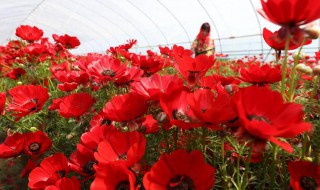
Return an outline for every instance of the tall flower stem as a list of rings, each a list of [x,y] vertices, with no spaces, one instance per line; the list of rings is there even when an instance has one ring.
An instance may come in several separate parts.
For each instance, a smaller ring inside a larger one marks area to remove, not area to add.
[[[281,89],[281,93],[284,99],[285,99],[285,91],[286,81],[287,65],[288,49],[289,49],[290,35],[288,31],[287,30],[286,39],[285,48],[285,52],[284,59],[282,65],[282,72]]]
[[[223,189],[227,189],[227,174],[226,170],[225,157],[224,140],[225,139],[221,138],[221,160],[222,164],[221,168],[222,176],[222,185]]]
[[[245,183],[243,183],[242,189],[246,189],[246,187],[249,183],[248,172],[249,174],[249,167],[251,159],[252,153],[252,148],[253,150],[252,146],[250,146],[248,154],[245,165],[245,172],[244,177]]]
[[[202,127],[202,146],[203,152],[205,155],[206,147],[206,135],[207,129],[204,127]]]
[[[270,189],[275,189],[276,183],[276,173],[275,173],[277,158],[278,146],[277,146],[273,144],[272,145],[272,155],[271,170],[271,174]]]
[[[296,75],[296,66],[298,65],[299,61],[300,54],[303,47],[304,42],[305,44],[306,38],[304,38],[302,42],[302,44],[299,49],[298,51],[298,55],[296,59],[294,61],[294,65],[290,76],[290,80],[289,93],[288,98],[289,102],[292,102],[293,100],[294,94],[294,90],[296,85],[295,83],[296,79],[295,81]]]

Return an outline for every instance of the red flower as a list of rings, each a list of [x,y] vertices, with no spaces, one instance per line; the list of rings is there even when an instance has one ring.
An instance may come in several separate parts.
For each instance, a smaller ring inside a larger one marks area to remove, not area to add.
[[[263,37],[266,43],[272,48],[276,50],[284,50],[286,41],[285,37],[281,36],[283,32],[283,28],[279,29],[279,30],[274,32],[274,33],[270,31],[266,28],[264,28],[263,31]],[[302,44],[304,37],[304,32],[299,29],[292,31],[288,49],[291,50],[295,49],[301,46],[302,45],[307,45],[311,43],[313,41],[309,39],[308,38],[304,44]]]
[[[5,74],[5,76],[14,80],[16,80],[21,76],[25,74],[27,72],[22,68],[15,68],[13,69],[9,72]]]
[[[131,166],[142,158],[145,152],[146,144],[146,140],[143,134],[141,134],[136,131],[132,132],[125,132],[117,131],[112,134],[108,139],[99,143],[97,151],[94,155],[99,164],[105,164],[119,160],[125,160],[127,165],[127,166]]]
[[[4,114],[4,111],[6,99],[6,93],[5,92],[1,92],[0,95],[0,115]]]
[[[49,107],[49,110],[58,110],[59,114],[63,117],[68,118],[75,117],[79,117],[86,113],[91,106],[95,101],[89,94],[85,93],[75,93],[68,96],[61,98],[53,100],[53,104]]]
[[[131,58],[129,59],[132,61],[132,65],[140,67],[144,72],[144,76],[149,76],[159,71],[163,68],[164,64],[164,63],[160,57],[156,55],[152,55],[148,56],[144,55],[140,55],[132,54]]]
[[[70,169],[73,171],[82,175],[93,175],[95,172],[93,166],[97,163],[94,157],[94,151],[85,146],[81,144],[77,144],[77,149],[71,154],[70,159]]]
[[[153,165],[150,172],[146,173],[143,179],[143,183],[146,190],[156,190],[179,189],[188,189],[207,190],[213,188],[214,182],[214,177],[215,169],[205,162],[203,154],[199,151],[193,151],[189,153],[184,150],[177,150],[169,155],[164,153],[160,158],[160,160]]]
[[[155,101],[161,99],[159,98],[165,94],[169,94],[175,90],[179,89],[179,88],[183,87],[183,81],[177,76],[168,75],[160,76],[159,74],[155,74],[150,77],[144,77],[138,82],[131,83],[132,91],[139,94],[143,96],[147,99]]]
[[[217,84],[220,82],[223,87],[226,87],[228,85],[237,85],[241,82],[233,77],[229,76],[230,77],[226,77],[219,75],[214,74],[212,75],[203,77],[200,81],[201,85],[201,87],[212,88],[210,89],[216,90]]]
[[[145,113],[147,111],[148,107],[147,101],[141,96],[137,94],[131,93],[130,93],[122,95],[118,95],[114,97],[108,102],[104,105],[103,111],[105,118],[110,120],[112,121],[116,121],[120,122],[129,121],[138,117]]]
[[[167,96],[163,96],[160,101],[161,108],[162,108],[165,113],[166,113],[170,120],[171,125],[176,125],[181,128],[186,129],[190,129],[195,127],[199,127],[201,125],[200,122],[191,109],[189,103],[187,102],[187,98],[188,94],[186,91],[182,90],[178,90],[174,92]]]
[[[315,163],[304,161],[296,161],[294,162],[289,162],[288,167],[288,168],[290,175],[290,185],[293,190],[306,190],[304,189],[316,190],[320,189],[320,166],[313,164]]]
[[[159,131],[159,126],[158,121],[154,119],[152,115],[150,114],[151,115],[146,115],[143,122],[141,124],[140,129],[139,127],[138,131],[143,133],[145,134],[156,133]]]
[[[14,135],[8,136],[2,144],[0,144],[0,158],[8,158],[15,157],[21,154],[24,148],[24,141],[25,139],[23,135],[19,133],[15,133]]]
[[[74,36],[70,36],[67,34],[59,36],[57,34],[53,34],[52,36],[54,40],[58,43],[59,43],[65,47],[65,48],[70,49],[76,48],[76,47],[80,45],[80,42],[78,38]]]
[[[205,125],[209,125],[209,127],[222,128],[217,126],[228,121],[236,118],[236,114],[233,110],[230,103],[231,98],[227,92],[221,87],[220,88],[215,95],[211,90],[207,89],[200,89],[196,91],[192,94],[189,94],[188,99],[187,99],[191,109],[198,118],[202,120]]]
[[[192,86],[196,85],[199,81],[205,74],[208,70],[214,63],[215,61],[213,56],[200,55],[195,58],[188,56],[181,57],[177,56],[175,57],[177,64],[175,64],[175,67],[179,72],[187,81],[190,86]]]
[[[296,25],[303,25],[311,22],[319,18],[320,18],[320,1],[316,0],[303,0],[305,1],[297,0],[261,0],[262,8],[257,11],[265,18],[275,24],[283,26],[288,26],[288,27]]]
[[[48,99],[49,98],[48,89],[41,86],[27,85],[23,86],[18,86],[13,88],[9,90],[9,97],[10,99],[9,104],[7,108],[8,111],[13,112],[12,116],[17,116],[16,120],[18,120],[22,117],[32,113],[37,112],[42,108],[44,104]]]
[[[311,131],[313,126],[309,123],[303,121],[303,114],[302,105],[291,103],[284,103],[281,95],[279,92],[273,91],[266,87],[258,87],[252,86],[247,88],[242,89],[232,97],[232,102],[241,123],[236,133],[239,138],[244,140],[248,139],[252,140],[252,146],[254,146],[254,151],[259,152],[263,151],[266,145],[266,141],[271,141],[289,152],[293,152],[293,149],[290,144],[277,139],[277,137],[290,138],[307,131]]]
[[[122,161],[118,161],[113,163],[102,166],[104,167],[94,166],[97,171],[95,178],[90,187],[91,190],[109,189],[112,190],[135,190],[136,178],[134,174],[126,167],[125,163],[121,162]]]
[[[266,64],[261,66],[254,64],[253,64],[247,69],[243,69],[243,67],[240,71],[241,76],[240,79],[245,82],[251,83],[255,85],[261,86],[274,83],[281,81],[281,71],[280,67],[275,67],[273,68],[269,66],[271,65]]]
[[[79,190],[81,189],[81,185],[78,179],[74,176],[70,178],[64,177],[59,180],[54,184],[56,185],[51,185],[45,188],[45,190]]]
[[[68,83],[69,82],[64,82],[66,83],[60,84],[57,85],[58,89],[62,91],[69,92],[75,90],[78,86],[78,84],[74,82]]]
[[[121,63],[120,60],[116,59],[114,59],[108,56],[104,56],[104,57],[98,60],[93,61],[87,65],[87,73],[92,77],[99,83],[107,82],[113,79],[118,77],[120,73],[121,74],[124,73],[126,69],[126,64]]]
[[[33,133],[32,132],[26,133],[24,134],[25,138],[25,148],[24,150],[25,154],[34,156],[39,155],[50,149],[52,145],[51,139],[44,133],[42,131],[38,131]]]
[[[39,165],[35,162],[29,159],[28,160],[24,168],[20,174],[21,179],[22,178],[28,175],[29,175],[29,174],[32,170],[38,166]]]
[[[68,161],[64,154],[60,153],[57,153],[52,156],[46,158],[41,162],[40,167],[38,167],[31,171],[30,175],[29,176],[29,180],[28,187],[31,189],[44,189],[48,186],[51,185],[55,185],[58,180],[66,176],[67,176],[68,172],[69,172]]]
[[[32,27],[28,25],[22,25],[16,29],[16,36],[17,36],[24,40],[31,41],[35,41],[40,39],[43,35],[43,31],[40,29],[34,26]]]
[[[115,82],[116,84],[120,85],[127,84],[134,81],[139,81],[141,77],[143,74],[143,70],[142,70],[138,67],[133,66],[133,67],[128,68],[123,72],[116,77]]]

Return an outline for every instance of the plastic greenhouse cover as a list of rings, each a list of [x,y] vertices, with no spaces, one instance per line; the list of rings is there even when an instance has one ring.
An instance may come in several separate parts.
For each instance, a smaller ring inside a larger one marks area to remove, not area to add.
[[[44,30],[45,36],[49,37],[53,34],[67,34],[77,36],[81,42],[81,46],[72,52],[81,54],[89,52],[104,52],[108,47],[118,45],[125,42],[129,39],[138,39],[138,45],[132,50],[136,52],[143,52],[147,49],[157,50],[159,45],[166,45],[179,44],[188,48],[198,32],[200,27],[203,22],[210,22],[212,29],[211,34],[215,40],[217,52],[222,52],[234,56],[239,56],[257,54],[262,53],[266,55],[270,49],[264,41],[261,35],[263,28],[266,27],[272,31],[276,31],[279,27],[267,21],[257,14],[256,9],[261,7],[260,0],[139,0],[118,0],[116,1],[106,0],[0,0],[0,45],[4,45],[10,39],[15,39],[15,28],[22,24],[27,24],[32,26],[36,26]],[[305,47],[303,51],[312,53],[320,48],[320,40],[314,40],[312,44]]]

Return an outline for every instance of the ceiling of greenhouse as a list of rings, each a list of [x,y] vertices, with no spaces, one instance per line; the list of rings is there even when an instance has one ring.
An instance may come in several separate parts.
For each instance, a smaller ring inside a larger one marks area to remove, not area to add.
[[[272,24],[257,14],[256,9],[261,7],[260,0],[144,0],[117,0],[117,1],[105,0],[0,0],[0,45],[4,45],[10,39],[15,39],[15,30],[19,25],[26,24],[43,29],[45,36],[49,37],[53,34],[66,34],[77,36],[81,42],[81,46],[72,52],[80,54],[90,52],[104,52],[108,47],[118,45],[124,43],[129,39],[138,39],[138,44],[133,50],[136,52],[143,52],[147,49],[152,49],[156,50],[159,45],[167,45],[178,44],[189,48],[191,43],[197,34],[202,23],[208,22],[212,25],[212,30],[211,34],[215,40],[217,51],[233,55],[242,56],[248,54],[258,54],[262,53],[267,54],[270,48],[263,41],[261,34],[264,27],[274,31],[280,27]],[[313,52],[320,48],[320,40],[314,40],[313,43],[305,48],[305,52]]]

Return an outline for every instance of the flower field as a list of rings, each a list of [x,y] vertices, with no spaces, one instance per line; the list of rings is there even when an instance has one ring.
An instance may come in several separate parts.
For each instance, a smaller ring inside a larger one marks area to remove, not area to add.
[[[199,190],[222,189],[274,189],[315,190],[320,189],[320,121],[319,109],[320,93],[320,51],[306,56],[300,49],[319,37],[319,31],[312,26],[305,25],[320,18],[320,2],[313,0],[270,0],[261,2],[263,8],[257,11],[264,17],[281,28],[274,32],[264,29],[263,36],[267,44],[275,50],[274,59],[266,63],[261,55],[244,57],[240,59],[221,59],[224,54],[193,56],[191,51],[181,46],[159,47],[159,52],[148,51],[139,55],[129,50],[138,42],[130,39],[126,44],[108,48],[105,54],[93,53],[74,55],[69,51],[82,45],[76,36],[54,34],[50,39],[43,37],[43,30],[35,26],[21,25],[16,30],[16,38],[0,48],[0,189],[71,190],[85,189],[98,190]],[[287,51],[296,49],[294,54]]]

